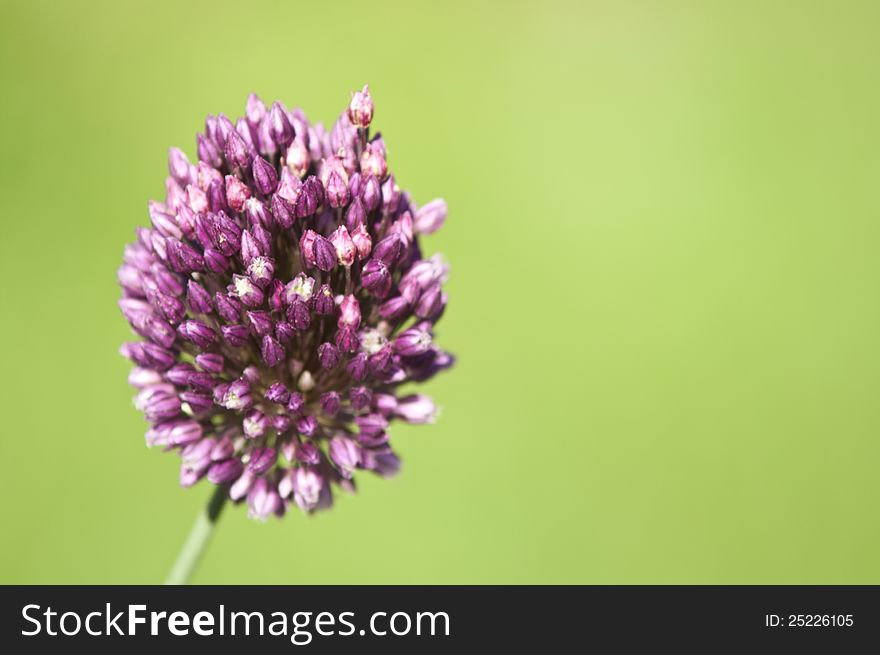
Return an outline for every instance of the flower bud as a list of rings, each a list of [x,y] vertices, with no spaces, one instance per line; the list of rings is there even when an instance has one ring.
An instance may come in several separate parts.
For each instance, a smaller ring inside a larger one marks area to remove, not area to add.
[[[274,167],[260,156],[254,158],[252,165],[252,172],[256,188],[265,196],[269,196],[270,194],[274,193],[278,186],[278,176]]]
[[[279,147],[284,148],[294,139],[294,130],[281,104],[276,101],[272,105],[268,117],[270,129],[270,133],[273,140]]]
[[[361,155],[360,160],[360,169],[363,176],[374,176],[378,181],[384,179],[387,174],[387,165],[384,153],[381,148],[377,147],[374,143],[368,143]]]
[[[361,318],[361,312],[359,303],[354,295],[346,295],[340,304],[340,316],[336,324],[341,328],[346,327],[356,330],[360,324]]]
[[[196,320],[188,320],[178,325],[178,334],[184,339],[194,344],[200,348],[207,348],[216,340],[216,333],[209,327],[200,321]]]
[[[328,448],[328,453],[331,460],[336,466],[342,476],[347,479],[351,479],[355,468],[360,464],[360,448],[350,438],[338,436],[331,439]]]
[[[320,398],[320,402],[323,412],[328,416],[335,416],[338,412],[341,406],[341,401],[338,392],[334,391],[321,394]]]
[[[268,367],[273,367],[283,360],[284,356],[284,348],[276,339],[269,335],[263,337],[261,349],[262,358]]]
[[[237,212],[241,212],[244,208],[246,202],[251,196],[250,189],[236,177],[228,175],[225,179],[225,187],[226,201],[228,206]]]
[[[435,199],[417,210],[414,219],[414,227],[415,231],[421,234],[432,234],[442,226],[446,219],[448,210],[446,202],[442,199]]]
[[[265,395],[266,399],[274,403],[282,405],[286,405],[290,397],[290,392],[284,384],[280,382],[275,382],[270,386]]]
[[[321,315],[332,315],[335,310],[335,304],[332,290],[328,284],[323,284],[315,295],[314,306],[316,314]]]
[[[201,353],[195,357],[196,365],[204,371],[215,374],[219,374],[223,372],[225,363],[223,355],[214,353]]]
[[[313,247],[315,264],[321,271],[328,272],[332,270],[337,262],[337,255],[336,250],[331,242],[320,235],[315,235]]]
[[[273,259],[263,256],[259,256],[252,259],[248,265],[247,272],[249,279],[260,288],[265,289],[272,280],[275,272],[275,263]]]
[[[334,344],[327,342],[320,344],[318,351],[318,355],[322,368],[329,370],[334,368],[338,365],[340,358],[339,350]]]
[[[244,169],[249,168],[252,158],[252,147],[242,138],[240,134],[233,129],[229,134],[226,142],[224,151],[228,164],[231,169],[237,167]]]
[[[364,288],[373,296],[380,299],[386,297],[390,291],[392,283],[391,275],[386,264],[379,259],[373,258],[366,262],[361,273],[361,281]]]
[[[351,266],[354,262],[356,251],[355,245],[345,226],[340,225],[331,235],[329,240],[335,249],[338,263],[343,266]]]
[[[382,199],[382,193],[380,183],[375,176],[365,174],[361,196],[365,208],[367,212],[371,212],[378,208]]]
[[[363,262],[370,255],[372,248],[372,240],[367,231],[364,224],[359,224],[351,236],[352,241],[356,249],[358,258]]]
[[[432,338],[429,332],[415,328],[410,328],[400,333],[394,341],[394,350],[398,353],[405,356],[418,355],[428,351],[432,343]]]
[[[363,203],[360,198],[355,196],[352,200],[345,214],[345,225],[349,232],[353,233],[357,230],[359,226],[365,225],[367,219],[366,212]]]
[[[347,372],[352,379],[356,381],[361,381],[365,379],[367,374],[367,353],[359,352],[350,359],[346,367]]]
[[[305,231],[300,239],[299,246],[300,253],[305,267],[311,268],[315,267],[316,264],[314,252],[315,252],[314,245],[317,235],[313,230],[309,229]]]
[[[374,105],[367,85],[365,85],[362,90],[354,93],[348,108],[348,116],[352,124],[357,127],[365,129],[369,126],[372,120],[374,111]]]
[[[229,291],[242,301],[243,304],[249,307],[257,307],[263,303],[264,297],[263,291],[248,278],[241,275],[233,274],[233,284],[229,286]]]

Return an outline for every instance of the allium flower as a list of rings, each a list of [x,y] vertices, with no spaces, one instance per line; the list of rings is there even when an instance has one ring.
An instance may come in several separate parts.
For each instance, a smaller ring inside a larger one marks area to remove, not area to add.
[[[446,218],[446,203],[436,199],[419,209],[388,170],[384,139],[368,135],[375,108],[367,87],[363,87],[329,131],[309,123],[301,109],[289,110],[278,101],[267,108],[256,95],[249,96],[244,117],[209,116],[196,140],[198,159],[193,165],[179,149],[170,149],[165,201],[149,203],[151,227],[137,229],[137,239],[126,247],[118,278],[123,290],[119,305],[134,331],[145,340],[123,344],[121,352],[136,364],[128,379],[138,390],[135,403],[151,425],[146,434],[147,444],[177,451],[181,458],[180,483],[187,488],[203,478],[227,488],[230,499],[247,502],[252,518],[282,515],[292,502],[308,513],[332,504],[332,485],[352,491],[357,468],[392,476],[401,465],[389,443],[388,426],[396,418],[415,424],[433,421],[437,411],[427,396],[396,393],[403,383],[424,381],[451,365],[454,359],[436,345],[434,327],[448,300],[441,287],[448,269],[438,256],[423,259],[418,236],[436,231]]]

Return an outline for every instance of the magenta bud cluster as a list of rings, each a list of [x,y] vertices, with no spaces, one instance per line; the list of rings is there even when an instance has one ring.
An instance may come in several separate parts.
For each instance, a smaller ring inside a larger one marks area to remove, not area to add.
[[[140,340],[124,344],[120,351],[135,364],[128,381],[137,389],[135,404],[149,423],[146,444],[177,452],[181,459],[180,484],[187,488],[202,479],[225,487],[231,500],[246,503],[250,517],[282,516],[292,503],[307,513],[331,506],[335,488],[353,492],[358,469],[391,477],[401,466],[389,440],[389,425],[397,419],[416,424],[432,422],[438,410],[427,396],[399,391],[404,384],[425,381],[452,365],[454,358],[436,343],[436,324],[445,311],[447,266],[439,256],[423,257],[419,236],[435,232],[444,223],[448,209],[442,199],[418,207],[388,169],[385,140],[369,132],[376,112],[368,87],[358,91],[330,130],[308,121],[302,110],[275,102],[268,106],[252,93],[241,118],[209,115],[196,139],[195,164],[177,147],[169,150],[165,200],[149,202],[150,227],[139,228],[117,273],[122,292],[119,308]]]

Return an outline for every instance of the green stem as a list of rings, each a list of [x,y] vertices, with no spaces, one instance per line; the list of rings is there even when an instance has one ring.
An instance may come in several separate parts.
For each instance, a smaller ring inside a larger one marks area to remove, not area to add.
[[[227,490],[225,486],[217,486],[206,507],[199,514],[165,582],[166,585],[180,585],[187,584],[198,564],[209,542],[226,499]]]

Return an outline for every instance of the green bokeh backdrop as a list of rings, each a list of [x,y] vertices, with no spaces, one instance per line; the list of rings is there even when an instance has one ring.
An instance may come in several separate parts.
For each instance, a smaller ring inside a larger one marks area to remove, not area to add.
[[[0,436],[0,583],[148,583],[161,581],[209,489],[177,487],[177,458],[144,448],[144,423],[133,407],[118,346],[130,334],[116,307],[115,269],[135,226],[147,222],[146,201],[162,194],[168,145],[194,150],[194,135],[208,111],[240,115],[248,91],[303,106],[311,118],[333,121],[354,89],[369,81],[394,171],[420,203],[442,194],[452,208],[448,225],[425,245],[451,260],[450,305],[438,338],[461,358],[455,370],[428,385],[444,410],[438,425],[395,430],[405,469],[393,482],[362,477],[360,491],[324,515],[255,523],[239,508],[227,513],[195,581],[208,583],[880,583],[880,401],[880,257],[880,38],[880,6],[872,2],[414,2],[3,2],[0,22],[2,235],[0,239]]]

